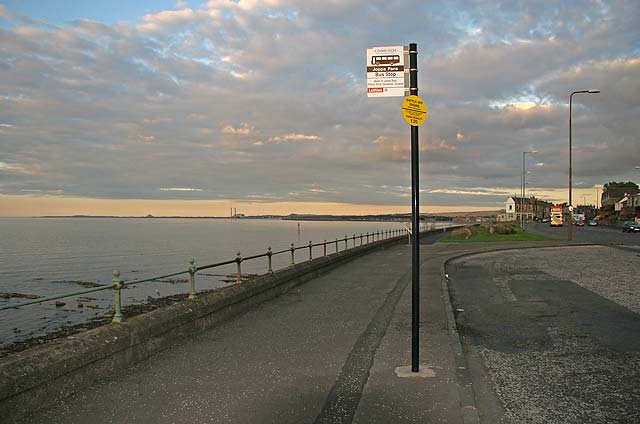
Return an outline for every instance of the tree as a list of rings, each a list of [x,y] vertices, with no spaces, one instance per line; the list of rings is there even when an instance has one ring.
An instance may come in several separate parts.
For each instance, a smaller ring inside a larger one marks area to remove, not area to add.
[[[631,188],[635,190],[638,190],[639,186],[635,183],[630,181],[626,182],[617,182],[613,181],[615,182],[610,182],[604,185],[604,189],[611,188]]]

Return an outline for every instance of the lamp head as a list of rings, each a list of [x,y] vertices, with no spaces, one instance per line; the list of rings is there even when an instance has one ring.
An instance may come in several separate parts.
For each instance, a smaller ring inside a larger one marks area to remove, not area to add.
[[[600,90],[598,89],[589,89],[588,92],[589,93],[593,94],[596,93],[600,93]]]

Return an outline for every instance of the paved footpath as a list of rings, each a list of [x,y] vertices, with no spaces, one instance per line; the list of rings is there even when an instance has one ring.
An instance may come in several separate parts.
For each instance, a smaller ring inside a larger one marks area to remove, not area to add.
[[[411,301],[410,246],[400,245],[360,257],[273,300],[264,303],[235,318],[175,346],[136,366],[122,370],[116,378],[95,385],[27,420],[31,423],[336,423],[402,423],[406,422],[449,423],[472,423],[478,420],[470,389],[467,385],[457,334],[453,331],[448,296],[442,296],[441,264],[444,259],[462,251],[479,250],[477,245],[423,245],[421,249],[421,357],[426,378],[401,378],[396,375],[396,368],[410,365],[411,335]]]

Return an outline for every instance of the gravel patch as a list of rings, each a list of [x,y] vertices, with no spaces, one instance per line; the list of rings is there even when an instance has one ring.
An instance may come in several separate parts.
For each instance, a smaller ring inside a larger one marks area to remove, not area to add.
[[[515,280],[532,280],[547,277],[535,274],[539,268],[544,269],[546,274],[558,279],[571,281],[640,315],[640,254],[605,246],[583,246],[574,248],[531,249],[515,252],[492,254],[500,271],[511,273],[509,278]],[[531,273],[523,273],[523,264],[533,269]]]
[[[640,353],[617,352],[602,348],[552,328],[547,330],[553,339],[552,347],[544,350],[508,353],[478,347],[478,351],[490,374],[496,393],[503,403],[505,414],[500,423],[507,424],[586,423],[637,423],[640,416]]]

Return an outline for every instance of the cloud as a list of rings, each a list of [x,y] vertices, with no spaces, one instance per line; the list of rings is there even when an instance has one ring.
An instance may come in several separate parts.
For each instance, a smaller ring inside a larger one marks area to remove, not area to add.
[[[159,32],[164,30],[169,26],[176,26],[188,22],[196,16],[196,14],[191,8],[186,8],[179,10],[168,10],[153,14],[148,14],[143,16],[142,19],[145,23],[137,25],[137,29],[144,32]]]
[[[164,187],[159,189],[162,191],[169,191],[188,192],[196,192],[203,191],[202,189],[192,188],[177,187],[165,188]]]
[[[456,146],[452,145],[448,143],[444,140],[440,139],[441,140],[432,140],[420,147],[422,152],[445,151],[452,151],[457,149]]]
[[[283,142],[297,142],[320,141],[321,137],[314,135],[307,135],[299,133],[291,133],[281,136],[270,137],[270,141],[278,143]]]
[[[30,169],[26,166],[22,164],[16,163],[12,163],[0,162],[0,172],[29,175],[35,175],[38,173],[34,170]]]
[[[226,125],[222,128],[221,132],[224,134],[235,135],[252,135],[255,131],[255,127],[250,125],[246,123],[242,123],[239,127],[234,127],[230,125]]]
[[[0,27],[0,153],[3,163],[0,194],[20,194],[27,190],[63,190],[67,196],[130,199],[190,198],[195,199],[246,199],[260,196],[271,201],[286,201],[290,193],[316,201],[405,205],[409,181],[410,133],[400,114],[401,98],[371,99],[366,98],[364,48],[389,42],[402,25],[404,39],[419,42],[419,90],[429,109],[429,117],[420,130],[421,178],[426,204],[493,206],[505,193],[478,195],[479,187],[519,187],[523,151],[538,150],[536,157],[527,156],[527,168],[539,189],[559,189],[566,186],[568,97],[572,89],[601,88],[602,94],[573,96],[574,177],[588,185],[636,178],[640,94],[640,8],[633,1],[580,3],[580,18],[571,15],[576,5],[477,1],[374,3],[356,0],[316,2],[288,0],[266,2],[215,0],[197,6],[178,1],[175,8],[112,24],[80,19],[57,25],[16,15],[9,2],[0,12],[9,23]],[[157,189],[197,187],[190,191]]]
[[[9,12],[5,6],[0,4],[0,18],[5,18],[3,19],[11,20],[13,17],[13,15]]]
[[[460,189],[451,188],[449,189],[441,189],[425,190],[426,193],[433,194],[443,194],[460,195],[483,196],[509,196],[512,194],[508,189],[482,188]]]

